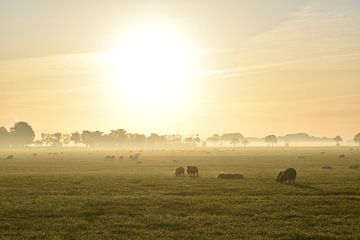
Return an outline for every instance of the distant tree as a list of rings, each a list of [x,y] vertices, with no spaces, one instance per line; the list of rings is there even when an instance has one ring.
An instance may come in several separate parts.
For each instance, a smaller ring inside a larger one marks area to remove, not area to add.
[[[41,135],[41,139],[42,145],[50,146],[55,147],[61,147],[62,145],[61,139],[62,135],[61,133],[53,133],[55,134],[47,133],[42,133]]]
[[[207,138],[207,141],[213,143],[213,144],[217,144],[220,140],[220,135],[216,134],[213,134],[211,137]]]
[[[269,135],[265,137],[265,141],[268,145],[272,145],[272,146],[277,143],[277,137],[274,135]]]
[[[225,133],[221,135],[220,138],[221,141],[230,142],[232,141],[232,139],[236,138],[240,141],[245,137],[240,133]]]
[[[340,136],[336,136],[334,139],[334,141],[335,141],[337,146],[341,145],[340,144],[340,142],[344,141],[343,140]]]
[[[147,138],[147,142],[151,145],[161,145],[166,143],[166,141],[167,137],[165,136],[158,135],[157,133],[151,133],[149,137]]]
[[[285,139],[284,141],[284,145],[287,149],[290,145],[290,140],[289,139]]]
[[[14,128],[13,126],[10,131],[12,143],[15,145],[24,146],[33,143],[33,142],[35,136],[35,134],[32,128],[28,123],[24,122],[18,122],[14,124]]]
[[[98,146],[102,144],[103,136],[103,132],[99,131],[89,131],[85,130],[84,132],[83,130],[81,137],[84,144],[88,147],[93,147]]]
[[[234,139],[233,137],[230,141],[230,145],[231,143],[235,148],[237,144],[241,142],[240,141],[239,138],[234,137]]]
[[[248,139],[244,138],[241,143],[243,143],[241,144],[245,147],[250,143]]]
[[[81,138],[81,134],[79,132],[76,132],[72,133],[70,138],[72,142],[73,141],[76,145],[77,144],[81,143],[82,139]]]
[[[63,144],[63,145],[67,145],[70,144],[71,140],[71,135],[67,134],[62,134],[61,141]]]
[[[172,135],[167,135],[166,137],[166,141],[170,144],[172,145],[179,146],[182,144],[183,140],[182,136],[178,134],[170,134]]]
[[[137,146],[141,145],[140,146],[145,144],[147,139],[145,135],[141,134],[136,134],[138,133],[132,134],[128,133],[127,136],[128,140],[127,141],[129,145],[133,145]]]
[[[0,127],[0,147],[8,147],[10,144],[10,134],[5,127]]]
[[[359,133],[353,137],[355,138],[353,139],[356,144],[360,146],[360,133]]]
[[[128,134],[124,129],[119,129],[115,130],[111,130],[110,134],[108,134],[110,138],[111,144],[115,146],[121,146],[125,144],[125,143],[131,135],[132,134]],[[134,140],[133,138],[132,140]]]

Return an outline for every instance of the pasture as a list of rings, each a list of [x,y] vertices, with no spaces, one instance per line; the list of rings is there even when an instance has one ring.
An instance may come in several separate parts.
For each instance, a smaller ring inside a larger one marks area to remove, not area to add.
[[[46,149],[4,150],[0,151],[0,239],[188,239],[292,239],[297,240],[324,239],[360,239],[360,169],[349,169],[350,165],[360,165],[360,152],[355,148],[345,147],[277,148],[218,148],[183,150],[150,150],[141,152],[139,159],[134,160],[127,156],[138,152],[125,150]],[[295,186],[275,183],[278,172],[292,166],[298,172]],[[175,168],[189,165],[197,166],[199,170],[199,177],[175,177]],[[238,173],[243,175],[245,179],[217,179],[218,173]],[[339,154],[344,154],[346,158],[339,158]],[[13,159],[6,159],[10,155],[14,155]],[[116,156],[105,160],[105,156]]]

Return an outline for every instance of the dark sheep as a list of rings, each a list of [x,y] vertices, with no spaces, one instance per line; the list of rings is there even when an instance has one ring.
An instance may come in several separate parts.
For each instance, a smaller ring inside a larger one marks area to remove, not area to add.
[[[323,166],[322,169],[326,169],[329,170],[334,169],[330,166]]]
[[[187,166],[187,172],[188,176],[198,176],[198,168],[195,166]]]
[[[351,165],[350,164],[349,169],[359,169],[360,166],[358,165]]]
[[[108,155],[103,159],[106,161],[110,161],[115,159],[115,156]]]
[[[218,177],[220,179],[243,179],[244,177],[243,175],[239,174],[219,174]]]
[[[15,158],[14,157],[14,155],[8,155],[5,159],[7,160]]]
[[[289,168],[284,171],[281,171],[278,175],[276,182],[283,183],[294,184],[297,174],[295,169],[293,168]]]
[[[346,157],[344,156],[346,155],[342,154],[338,156],[340,157],[338,158],[344,159]]]
[[[184,167],[180,167],[176,168],[175,172],[175,176],[183,176],[185,174],[185,170]]]

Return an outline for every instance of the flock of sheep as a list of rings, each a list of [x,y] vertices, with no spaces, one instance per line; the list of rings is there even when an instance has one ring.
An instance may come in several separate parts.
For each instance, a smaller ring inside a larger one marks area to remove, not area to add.
[[[289,168],[281,172],[277,175],[276,182],[282,183],[293,184],[295,183],[295,181],[297,174],[295,169],[293,168]],[[243,179],[244,177],[243,175],[235,173],[230,173],[226,174],[219,174],[218,177],[220,179]],[[198,168],[195,166],[188,166],[187,165],[186,172],[189,176],[198,176]],[[175,176],[179,177],[180,176],[184,176],[185,174],[185,168],[183,167],[179,167],[175,169]]]
[[[281,183],[294,184],[296,179],[297,173],[295,169],[293,168],[289,168],[285,170],[280,172],[279,173],[276,179],[276,182]],[[243,175],[236,173],[228,173],[226,174],[222,173],[218,175],[219,180],[220,179],[243,179],[244,177]],[[186,168],[186,172],[188,176],[194,177],[199,175],[199,172],[198,167],[194,166],[187,166]],[[179,167],[175,169],[175,176],[179,177],[180,176],[184,176],[185,174],[185,168],[183,167]],[[140,152],[137,153],[132,155],[129,155],[129,158],[135,160],[139,160],[140,154]],[[116,159],[117,158],[113,155],[108,155],[103,159],[106,161],[111,161]],[[350,165],[349,168],[352,169],[356,169],[360,168],[360,166],[358,165]],[[13,155],[9,155],[4,159],[13,159],[14,157]],[[339,155],[339,159],[344,159],[346,155],[343,154]],[[322,169],[332,169],[332,167],[330,166],[323,166]],[[120,160],[124,158],[124,156],[120,156],[118,159]],[[58,155],[53,153],[49,153],[49,155]],[[298,158],[306,158],[302,156],[298,156]],[[34,153],[33,155],[34,157],[38,154]],[[142,163],[139,161],[137,161],[137,163]],[[322,155],[325,152],[321,152]]]

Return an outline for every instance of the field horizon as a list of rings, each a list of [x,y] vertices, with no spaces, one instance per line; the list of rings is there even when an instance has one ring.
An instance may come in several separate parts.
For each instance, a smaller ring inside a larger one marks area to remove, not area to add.
[[[343,147],[302,147],[284,148],[261,147],[259,148],[220,148],[164,150],[141,150],[139,159],[133,159],[128,156],[140,151],[130,150],[63,149],[35,148],[16,151],[0,151],[0,159],[12,153],[14,158],[0,161],[0,239],[185,239],[339,239],[359,239],[360,189],[360,169],[350,169],[349,165],[360,165],[360,153],[357,148]],[[298,174],[295,185],[280,184],[275,182],[278,172],[290,167],[295,168]],[[175,177],[175,168],[189,165],[197,166],[199,170],[199,177]],[[217,179],[219,173],[238,173],[243,175],[245,179]],[[343,153],[346,158],[338,158]],[[332,169],[322,169],[328,165]],[[114,155],[114,159],[105,158]]]

